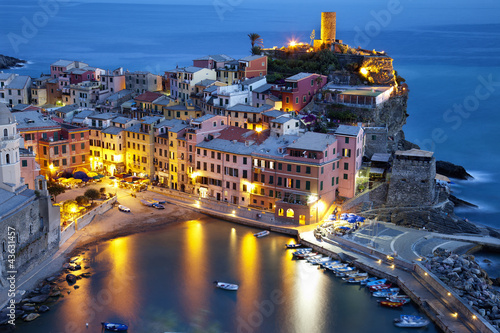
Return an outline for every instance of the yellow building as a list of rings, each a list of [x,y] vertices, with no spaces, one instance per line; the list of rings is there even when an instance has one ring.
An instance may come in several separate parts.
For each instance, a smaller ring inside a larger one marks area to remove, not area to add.
[[[165,119],[175,119],[186,120],[198,118],[202,116],[202,110],[198,107],[194,105],[192,100],[189,100],[184,103],[174,105],[164,106],[163,109]]]

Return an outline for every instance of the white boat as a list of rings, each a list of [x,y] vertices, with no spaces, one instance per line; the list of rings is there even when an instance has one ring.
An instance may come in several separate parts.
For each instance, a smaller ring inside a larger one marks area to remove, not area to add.
[[[266,230],[259,232],[254,234],[255,237],[260,238],[266,236],[270,234],[270,231]]]
[[[214,281],[214,283],[218,288],[233,291],[237,291],[239,287],[238,285],[224,282]]]
[[[294,244],[285,244],[286,248],[289,249],[294,248],[298,248],[302,246],[302,244],[298,243]]]
[[[365,285],[370,282],[376,281],[378,278],[376,277],[372,277],[370,278],[360,284]]]
[[[381,297],[388,298],[399,295],[398,294],[398,292],[390,291],[376,291],[378,292],[374,292],[371,294],[375,297]]]
[[[291,253],[294,254],[298,254],[307,252],[311,252],[312,250],[312,248],[301,248],[303,249],[296,250]]]
[[[409,303],[411,300],[409,296],[405,295],[396,295],[386,298],[386,299],[393,302],[404,302],[404,304]]]
[[[118,208],[120,211],[125,212],[130,212],[130,208],[127,207],[122,205],[119,205]]]
[[[412,328],[419,328],[427,326],[429,324],[429,320],[424,318],[420,316],[408,315],[400,315],[400,317],[399,318],[395,318],[394,321],[395,326],[399,327]]]

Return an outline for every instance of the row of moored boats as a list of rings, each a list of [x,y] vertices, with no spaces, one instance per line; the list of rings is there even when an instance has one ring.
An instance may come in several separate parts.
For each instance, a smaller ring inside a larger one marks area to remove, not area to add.
[[[392,286],[392,284],[385,279],[380,279],[376,277],[369,277],[368,273],[360,271],[356,268],[340,261],[334,260],[330,257],[315,252],[310,248],[301,248],[292,253],[293,257],[297,259],[302,259],[307,261],[312,264],[333,272],[337,277],[341,277],[345,282],[349,283],[365,285],[370,291],[373,297],[384,299],[378,302],[382,306],[393,308],[398,308],[410,302],[410,298],[406,295],[400,293],[400,289]],[[394,319],[394,324],[399,327],[418,328],[427,326],[430,321],[421,316],[407,315],[402,315],[398,318]],[[295,248],[300,247],[300,244],[287,244],[286,248]]]

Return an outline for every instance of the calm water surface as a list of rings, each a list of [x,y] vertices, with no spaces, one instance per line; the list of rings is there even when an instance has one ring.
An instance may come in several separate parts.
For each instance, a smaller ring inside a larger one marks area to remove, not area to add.
[[[20,325],[15,332],[38,332],[51,333],[74,332],[99,332],[101,321],[115,321],[127,323],[130,327],[129,332],[375,332],[402,332],[392,324],[392,319],[403,313],[419,313],[415,305],[405,305],[404,310],[382,308],[363,286],[346,284],[329,272],[324,272],[305,262],[292,260],[291,250],[284,250],[284,244],[292,240],[288,237],[273,233],[259,240],[252,235],[257,230],[209,218],[166,227],[162,230],[115,239],[93,247],[83,255],[94,274],[91,278],[78,281],[79,287],[54,305],[51,310],[32,323]],[[240,284],[240,289],[235,293],[214,288],[212,283],[215,279]],[[429,333],[438,331],[432,324],[424,331]],[[89,329],[84,328],[88,321]]]

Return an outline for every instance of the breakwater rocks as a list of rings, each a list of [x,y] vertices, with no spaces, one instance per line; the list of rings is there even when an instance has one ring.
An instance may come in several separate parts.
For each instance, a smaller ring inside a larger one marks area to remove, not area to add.
[[[63,270],[59,273],[46,279],[38,284],[37,288],[19,293],[15,298],[15,303],[9,303],[6,308],[0,311],[0,331],[2,331],[2,327],[11,326],[17,320],[22,320],[27,322],[35,320],[50,309],[58,299],[70,294],[72,289],[79,289],[78,280],[91,277],[92,273],[88,270],[91,268],[83,263],[88,260],[80,257],[73,257],[66,262],[63,266]]]
[[[0,70],[3,69],[8,69],[14,67],[22,67],[26,62],[27,61],[23,60],[12,57],[1,55],[0,56]]]
[[[500,328],[500,293],[491,286],[498,281],[490,279],[487,273],[481,269],[479,265],[475,260],[474,256],[470,255],[465,255],[459,256],[448,251],[436,251],[432,257],[428,257],[424,263],[425,267],[431,271],[444,283],[453,289],[456,294],[464,299],[466,303],[488,321],[496,328]]]
[[[444,161],[436,161],[436,172],[439,174],[452,178],[464,180],[471,179],[473,178],[465,169],[464,167],[448,162]]]

